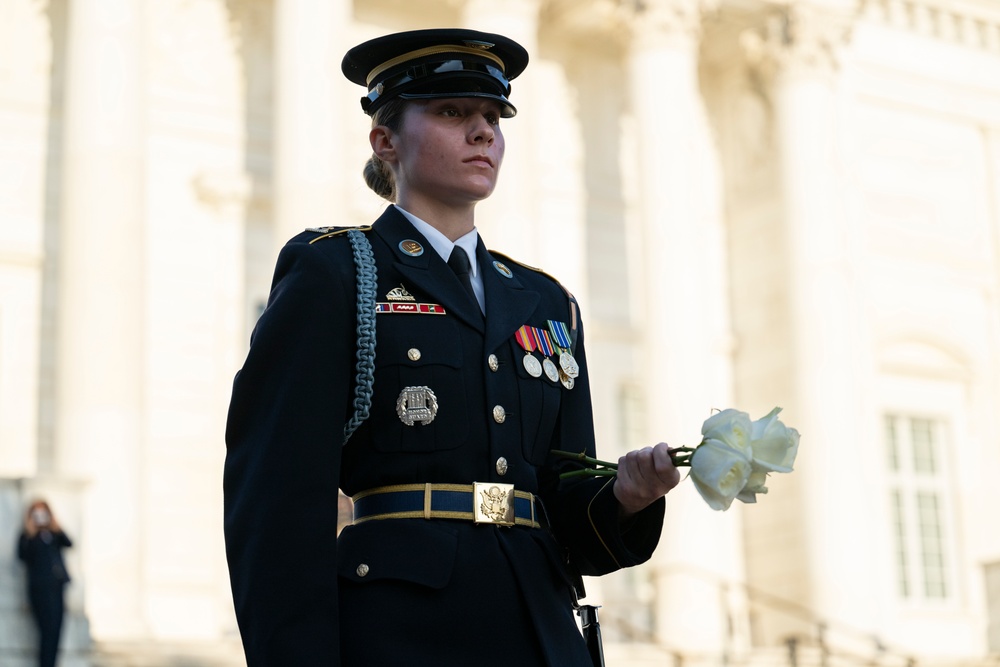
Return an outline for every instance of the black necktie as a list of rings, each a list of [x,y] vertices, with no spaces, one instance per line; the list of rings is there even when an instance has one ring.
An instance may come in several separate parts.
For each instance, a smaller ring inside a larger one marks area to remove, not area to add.
[[[467,253],[460,246],[455,246],[453,249],[447,262],[462,283],[467,292],[479,310],[479,303],[472,286],[470,270],[471,266]]]

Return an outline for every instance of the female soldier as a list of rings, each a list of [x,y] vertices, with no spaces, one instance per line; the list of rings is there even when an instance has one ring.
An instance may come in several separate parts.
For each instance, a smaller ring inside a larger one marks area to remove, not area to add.
[[[527,66],[527,52],[510,38],[468,30],[446,29],[398,33],[351,48],[342,63],[345,76],[369,89],[361,107],[373,118],[366,181],[392,203],[370,229],[312,229],[292,239],[280,253],[267,307],[256,325],[246,363],[236,377],[228,421],[225,484],[227,549],[236,610],[249,665],[494,665],[515,666],[592,664],[571,611],[577,574],[598,575],[648,560],[658,540],[664,508],[662,497],[680,479],[664,443],[622,457],[617,478],[559,480],[568,463],[549,454],[553,449],[595,454],[593,421],[582,329],[575,300],[551,277],[487,250],[474,225],[474,206],[492,193],[505,150],[499,119],[513,117],[509,82]],[[337,538],[337,487],[355,499],[354,523]]]

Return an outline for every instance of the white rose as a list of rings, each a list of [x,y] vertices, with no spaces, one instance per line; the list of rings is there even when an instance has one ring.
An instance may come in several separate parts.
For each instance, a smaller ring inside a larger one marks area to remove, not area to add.
[[[751,453],[750,447],[753,425],[747,413],[730,408],[719,412],[713,415],[704,422],[702,428],[703,442],[716,441],[740,452],[746,453],[749,457]]]
[[[792,471],[792,467],[796,457],[799,443],[799,434],[796,429],[787,427],[776,417],[782,408],[776,407],[766,416],[752,423],[751,441],[750,446],[752,451],[753,467],[755,471],[788,473]]]
[[[746,483],[737,496],[737,499],[745,503],[756,503],[756,494],[766,494],[768,490],[765,484],[767,473],[763,471],[752,471]]]
[[[734,499],[745,487],[751,472],[751,459],[749,453],[728,445],[723,440],[707,439],[697,447],[691,457],[690,465],[691,469],[690,476],[698,492],[713,510],[727,510]]]

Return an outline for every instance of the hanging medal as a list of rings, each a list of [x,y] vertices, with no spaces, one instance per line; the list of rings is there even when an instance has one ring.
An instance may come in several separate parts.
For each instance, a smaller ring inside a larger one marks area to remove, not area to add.
[[[535,327],[529,328],[535,337],[538,347],[544,358],[542,364],[543,370],[547,378],[555,383],[559,381],[559,372],[555,364],[551,358],[554,353],[554,346],[547,331],[541,328]]]
[[[564,374],[571,378],[575,378],[579,376],[579,366],[575,359],[570,352],[572,344],[568,330],[565,323],[551,320],[548,320],[548,328],[560,350],[559,359],[559,364]]]
[[[519,328],[515,335],[517,342],[526,352],[525,356],[522,360],[522,364],[529,375],[536,378],[541,376],[543,372],[541,363],[530,353],[538,347],[535,338],[531,334],[529,329],[526,325]]]
[[[559,377],[560,381],[565,388],[569,390],[573,389],[575,385],[575,379],[566,374],[565,372],[560,369],[559,371]]]

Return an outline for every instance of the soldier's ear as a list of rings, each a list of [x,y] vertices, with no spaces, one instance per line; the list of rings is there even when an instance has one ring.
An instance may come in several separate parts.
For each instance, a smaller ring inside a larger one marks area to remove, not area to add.
[[[393,163],[397,161],[397,154],[396,145],[399,137],[394,132],[384,125],[379,125],[372,128],[369,135],[371,145],[373,153],[384,162],[389,163]]]

